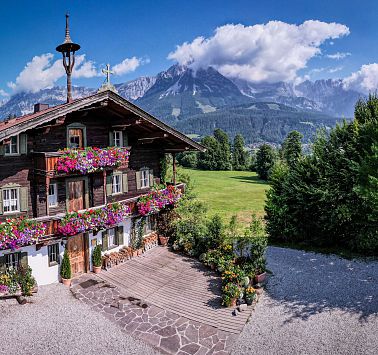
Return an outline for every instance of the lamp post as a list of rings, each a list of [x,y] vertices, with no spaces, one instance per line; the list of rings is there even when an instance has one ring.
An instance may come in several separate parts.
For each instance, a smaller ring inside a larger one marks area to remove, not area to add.
[[[65,39],[63,43],[56,47],[57,51],[62,53],[63,59],[63,64],[67,77],[67,102],[72,102],[72,87],[71,78],[72,72],[75,62],[75,52],[80,49],[80,45],[72,42],[70,37],[69,24],[69,14],[66,14],[66,22]]]

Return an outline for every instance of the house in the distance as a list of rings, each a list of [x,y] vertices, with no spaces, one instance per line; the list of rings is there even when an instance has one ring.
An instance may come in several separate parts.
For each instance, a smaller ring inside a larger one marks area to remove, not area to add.
[[[153,185],[161,184],[161,163],[166,153],[183,152],[189,150],[203,150],[202,146],[157,119],[112,91],[105,89],[91,96],[74,100],[69,95],[67,103],[53,107],[41,104],[35,104],[34,113],[0,122],[0,222],[4,223],[0,234],[0,271],[28,263],[38,284],[47,284],[59,281],[59,265],[64,249],[68,249],[73,275],[91,271],[91,257],[94,246],[100,243],[104,252],[129,245],[133,226],[132,219],[139,217],[135,203],[139,196],[148,193]],[[100,209],[104,211],[102,217],[112,220],[115,224],[107,221],[108,228],[92,229],[88,226],[80,233],[74,234],[81,226],[73,228],[67,221],[74,212],[96,211]],[[83,163],[80,168],[72,166],[72,162],[80,154]],[[143,233],[148,234],[153,227],[148,217]],[[7,235],[4,226],[12,233]],[[24,225],[29,219],[34,223]],[[68,153],[61,151],[66,148],[70,149]]]

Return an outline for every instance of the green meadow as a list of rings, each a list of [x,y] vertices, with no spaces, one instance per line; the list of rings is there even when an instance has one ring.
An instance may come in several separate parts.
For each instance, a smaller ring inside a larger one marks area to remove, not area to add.
[[[194,190],[200,200],[206,203],[209,209],[209,215],[220,214],[226,221],[230,219],[232,215],[237,215],[239,221],[246,224],[249,222],[252,214],[264,215],[264,205],[266,197],[266,192],[269,186],[266,182],[259,180],[255,172],[237,171],[206,171],[190,169],[182,169],[184,172],[189,174],[194,185]]]

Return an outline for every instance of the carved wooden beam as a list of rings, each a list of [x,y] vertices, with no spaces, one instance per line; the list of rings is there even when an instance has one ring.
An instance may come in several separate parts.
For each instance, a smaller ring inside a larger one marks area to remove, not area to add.
[[[153,140],[157,139],[166,138],[168,137],[168,134],[166,133],[153,133],[155,134],[148,135],[144,137],[138,139],[138,141]]]

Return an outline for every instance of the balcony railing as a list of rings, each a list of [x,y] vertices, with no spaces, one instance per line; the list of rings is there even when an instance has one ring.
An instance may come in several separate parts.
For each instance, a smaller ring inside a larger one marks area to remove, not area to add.
[[[33,152],[34,166],[34,170],[37,175],[56,177],[70,175],[81,175],[115,168],[116,167],[127,168],[130,147],[122,148],[111,147],[103,149],[95,148],[87,148],[84,150],[68,150],[57,152]]]

